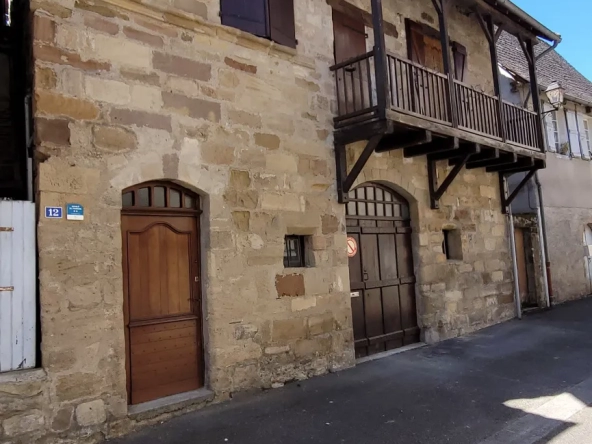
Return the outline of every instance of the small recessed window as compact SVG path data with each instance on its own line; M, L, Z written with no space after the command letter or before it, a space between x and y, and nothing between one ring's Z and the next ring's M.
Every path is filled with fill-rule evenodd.
M305 248L306 244L305 240L305 236L290 235L285 237L284 262L284 268L301 268L306 266Z
M444 229L443 232L444 239L443 242L443 252L446 256L447 260L463 260L462 243L461 232L457 229Z

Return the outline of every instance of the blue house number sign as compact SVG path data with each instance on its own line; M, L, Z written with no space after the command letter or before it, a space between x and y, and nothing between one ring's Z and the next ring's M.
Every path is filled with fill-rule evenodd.
M67 211L66 216L67 220L73 220L80 221L84 220L84 209L82 205L76 204L67 204Z
M63 208L61 207L51 207L47 206L49 207L45 207L45 217L51 219L61 219L63 216Z

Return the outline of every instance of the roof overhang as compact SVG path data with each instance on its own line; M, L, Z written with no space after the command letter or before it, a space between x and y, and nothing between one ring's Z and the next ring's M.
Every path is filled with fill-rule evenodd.
M540 38L552 43L557 44L561 41L561 36L552 31L524 11L509 0L459 0L463 3L471 6L484 14L491 15L496 25L502 28L511 34L518 35L532 39Z

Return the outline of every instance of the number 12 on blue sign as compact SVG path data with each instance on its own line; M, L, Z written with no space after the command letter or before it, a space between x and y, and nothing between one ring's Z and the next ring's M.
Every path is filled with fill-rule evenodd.
M55 219L59 219L63 217L63 211L62 207L45 207L45 216L46 218Z

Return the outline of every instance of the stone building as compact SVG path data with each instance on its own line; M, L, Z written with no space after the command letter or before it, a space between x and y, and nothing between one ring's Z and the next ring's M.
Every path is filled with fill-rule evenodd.
M543 43L537 49L537 67L539 88L544 92L553 82L558 82L564 90L565 104L555 111L543 93L545 133L547 144L547 168L537 175L542 197L542 207L540 203L537 181L530 182L513 204L513 212L532 219L540 208L545 221L549 268L551 276L552 303L560 303L588 296L592 293L591 252L588 246L592 244L592 201L587 191L592 185L591 155L592 101L592 82L580 73L565 59L550 46ZM505 98L515 103L523 103L527 99L529 86L527 75L526 61L517 50L520 46L513 36L503 32L498 42L500 62L504 74L500 77L505 86ZM534 289L531 283L530 292Z
M21 89L33 95L34 146L9 161L22 167L21 190L29 189L37 210L38 313L23 313L38 320L38 368L0 373L0 442L96 442L181 411L228 399L235 392L266 388L353 366L358 358L423 341L434 342L470 332L514 317L514 286L504 210L510 202L502 185L505 173L544 168L538 113L510 107L500 100L494 34L497 25L523 37L529 55L539 37L552 40L559 38L509 2L402 0L384 2L327 0L263 1L245 11L241 1L221 0L33 0L12 2L13 21L3 23L3 32L27 22L18 35L33 48L28 68L34 80ZM505 107L523 120L520 126L502 118ZM0 330L0 342L10 351L10 330ZM0 236L20 232L16 223Z

